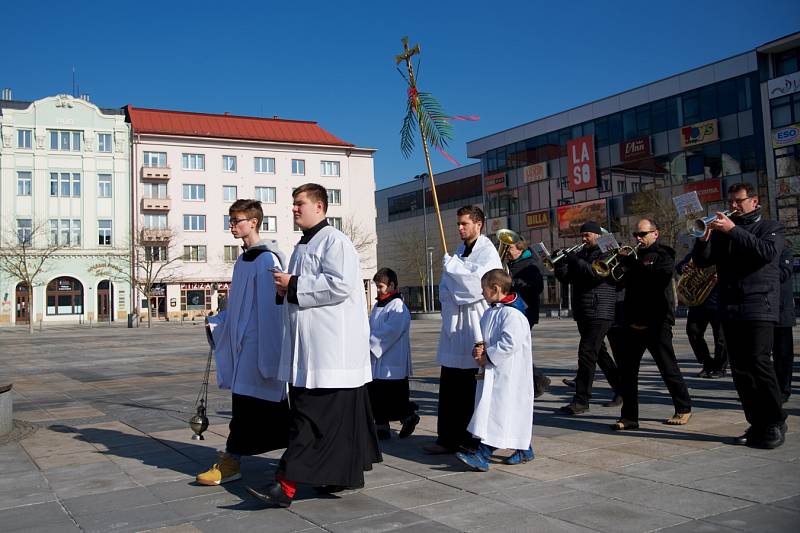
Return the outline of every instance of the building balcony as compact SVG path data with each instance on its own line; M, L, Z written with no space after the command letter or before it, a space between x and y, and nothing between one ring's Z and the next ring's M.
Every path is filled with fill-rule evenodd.
M167 198L142 198L141 203L141 209L144 211L167 211L171 209L171 200Z
M159 229L143 228L141 235L143 242L151 242L168 241L172 237L172 233L170 229Z
M143 166L141 169L141 179L164 180L169 180L171 176L171 171L170 167L151 167Z

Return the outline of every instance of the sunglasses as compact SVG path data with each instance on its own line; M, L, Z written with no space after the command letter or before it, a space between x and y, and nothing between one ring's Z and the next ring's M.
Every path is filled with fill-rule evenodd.
M643 238L649 234L650 233L652 233L657 230L650 230L648 231L640 231L634 232L632 233L633 237L638 238Z

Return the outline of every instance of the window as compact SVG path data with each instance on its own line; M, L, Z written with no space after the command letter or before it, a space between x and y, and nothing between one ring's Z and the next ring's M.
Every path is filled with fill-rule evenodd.
M205 158L204 154L182 153L182 168L185 170L205 170Z
M228 262L232 262L236 261L239 253L240 247L236 245L224 245L224 261Z
M17 219L17 236L18 244L23 245L30 245L32 240L32 234L33 230L32 225L32 219Z
M52 219L49 221L50 231L50 241L51 245L79 247L81 244L81 221L78 219Z
M112 242L112 220L98 220L98 246L111 246Z
M639 192L641 189L641 183L637 182L632 182L630 183L631 187L631 191L634 192Z
M112 135L109 133L98 133L98 152L112 152Z
M167 183L150 183L148 182L143 184L144 190L143 197L150 199L167 199Z
M341 205L341 190L335 189L327 189L328 201L329 205Z
M223 200L226 202L233 202L237 200L237 186L223 186Z
M621 181L617 181L616 186L617 184L617 192L620 193L625 193L626 191L626 185L625 181L619 180Z
M335 161L321 161L321 168L320 172L321 176L340 176L340 163Z
M155 245L151 246L144 246L145 256L145 260L149 262L163 262L167 261L167 246L162 246Z
M268 232L277 232L277 216L264 216L262 222L261 231Z
M81 132L75 131L51 130L50 133L50 150L71 151L80 151L81 147Z
M50 196L73 197L80 197L81 183L81 177L79 173L61 173L51 172L50 177Z
M184 184L182 188L183 192L183 200L200 201L205 201L205 185L199 184Z
M262 203L267 203L272 204L276 203L276 187L255 187L255 195L257 200Z
M17 183L17 196L31 196L32 192L32 173L29 171L17 171L18 178Z
M778 178L791 177L800 174L800 145L793 145L791 146L783 147L774 151L775 155L776 173Z
M53 280L47 285L46 292L47 306L46 311L47 315L78 315L83 313L83 285L77 280L70 277L61 277Z
M18 129L18 142L17 147L24 149L32 149L32 130L28 129Z
M298 159L292 159L292 175L305 175L305 161Z
M98 198L112 198L112 178L111 174L98 174L98 187L97 192Z
M341 231L342 227L342 218L340 217L327 217L327 220L328 224Z
M183 260L191 262L206 262L206 245L188 245L183 247Z
M183 215L183 229L186 231L205 231L206 227L206 219L205 215Z
M144 216L143 227L147 229L167 229L167 214L145 214Z
M223 171L228 172L236 172L237 168L237 161L236 156L228 155L223 155L222 158L223 167Z
M145 151L143 155L143 163L145 167L166 168L167 166L167 154L164 152L155 152Z
M275 158L258 157L254 157L255 165L255 173L275 173Z

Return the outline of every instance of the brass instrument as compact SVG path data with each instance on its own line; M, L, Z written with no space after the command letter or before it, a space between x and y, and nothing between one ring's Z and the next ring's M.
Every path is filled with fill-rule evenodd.
M634 247L628 246L623 246L619 248L606 259L598 259L593 262L591 266L593 271L600 277L606 277L611 276L614 281L619 281L623 278L625 271L619 259L620 255L625 256L632 255L636 258L638 249L642 243L637 243Z
M501 229L496 232L496 237L498 240L498 253L503 264L504 269L508 274L509 270L505 257L509 248L517 243L522 239L520 235L513 230L505 228L506 229Z
M692 219L687 222L687 228L690 235L696 238L700 238L704 236L707 230L707 226L717 218L716 213L703 218L698 218ZM738 212L738 210L726 210L723 214L729 217Z
M701 305L707 298L713 289L717 282L716 273L716 266L712 265L706 268L702 268L691 265L687 271L681 275L676 288L679 301L687 306L692 307Z
M555 263L563 259L570 253L576 253L583 249L585 244L583 242L569 248L559 250L555 250L548 258L543 259L543 264L549 271L553 271L555 267Z

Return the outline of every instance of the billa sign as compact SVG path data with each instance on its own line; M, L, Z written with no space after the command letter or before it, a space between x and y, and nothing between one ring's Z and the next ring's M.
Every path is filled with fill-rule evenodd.
M722 199L721 190L721 179L710 179L702 181L691 183L684 185L684 192L689 192L696 191L699 199L702 204L720 201Z
M484 188L485 192L491 192L504 189L506 188L506 172L501 172L486 176L484 180Z
M649 136L646 136L624 142L619 144L619 154L620 160L624 162L631 161L652 155L652 150Z
M531 212L526 214L526 224L528 228L534 228L549 227L550 223L550 217L549 210L542 210L544 211Z
M574 192L577 191L597 187L597 183L593 135L589 135L568 141L567 146L568 170L569 190Z
M525 183L529 183L544 180L548 178L547 165L546 161L540 163L531 165L524 167L524 179Z
M716 118L707 121L683 127L680 131L681 144L683 148L719 140L718 122Z
M777 129L772 131L772 147L775 149L800 143L800 123Z

